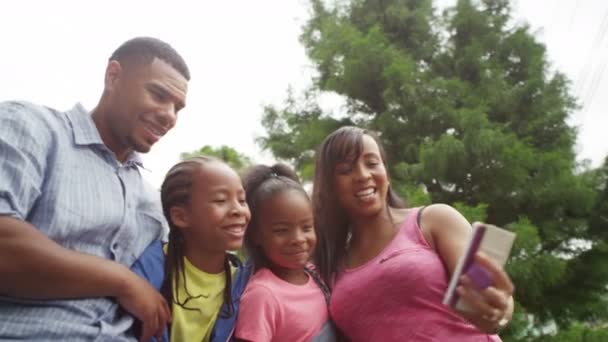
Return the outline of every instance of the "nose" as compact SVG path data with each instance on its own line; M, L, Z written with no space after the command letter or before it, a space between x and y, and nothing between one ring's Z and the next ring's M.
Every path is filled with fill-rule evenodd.
M174 127L176 123L177 117L177 113L175 109L175 104L171 102L168 102L164 107L158 116L158 120L160 124L169 129Z
M295 245L304 243L306 240L306 238L304 232L301 231L301 229L296 229L293 237L292 243L295 244Z
M365 163L356 163L356 165L354 165L354 172L355 180L360 181L364 181L370 178L371 174L369 170L364 164Z
M242 203L237 200L238 201L234 201L232 206L230 210L230 214L234 216L240 217L241 216L246 216L249 214L249 210L247 205Z

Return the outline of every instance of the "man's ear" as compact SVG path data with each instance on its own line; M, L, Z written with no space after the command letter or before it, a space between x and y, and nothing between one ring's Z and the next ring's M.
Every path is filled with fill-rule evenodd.
M184 208L180 206L174 206L170 208L169 213L170 219L171 221L176 227L184 229L190 226L190 217L188 211Z
M108 64L106 68L105 76L104 80L105 90L108 91L114 90L116 87L119 79L121 78L124 71L120 63L115 60L111 60Z

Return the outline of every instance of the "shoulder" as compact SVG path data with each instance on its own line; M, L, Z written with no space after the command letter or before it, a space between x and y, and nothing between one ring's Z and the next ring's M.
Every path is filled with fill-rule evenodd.
M24 101L8 101L6 102L0 102L0 120L3 124L0 127L11 130L22 134L27 133L34 136L41 137L44 133L51 134L60 128L61 116L62 113L47 107Z
M67 130L66 121L62 118L60 113L48 108L27 102L21 101L12 101L8 102L0 102L0 145L0 154L12 153L11 159L16 162L29 163L39 172L49 156L56 154L57 144L71 136Z
M277 283L276 278L272 272L265 268L263 268L256 271L251 277L249 281L248 288L261 287L268 288L271 292Z
M0 102L0 110L3 112L10 113L15 112L13 113L40 112L43 107L39 105L26 101L18 101L6 101Z
M251 277L247 286L246 292L254 291L257 293L262 294L266 293L275 297L277 293L281 291L281 282L269 269L264 268L255 272Z
M266 282L257 281L257 279L252 279L247 285L245 292L243 297L252 296L274 297L274 292L271 286Z
M438 235L449 234L455 231L461 231L463 232L471 230L470 224L464 216L457 210L451 206L446 204L439 203L437 204L433 204L423 208L420 217L420 228L425 235L426 236L431 236L431 239L435 240Z
M6 101L4 102L0 102L0 111L3 117L15 118L15 119L19 118L25 121L31 121L35 122L42 121L48 123L56 122L58 117L61 112L44 106L25 101Z
M247 306L248 304L258 306L269 307L278 306L279 302L276 297L276 289L274 289L273 283L269 280L258 277L256 273L251 279L247 285L241 299L241 306Z
M450 205L441 203L433 204L421 208L421 220L436 222L449 221L458 219L463 218L462 214Z
M260 276L260 269L251 279L241 299L239 304L235 336L241 339L249 341L270 341L275 332L277 322L281 320L282 314L281 306L272 289L268 287L264 278Z

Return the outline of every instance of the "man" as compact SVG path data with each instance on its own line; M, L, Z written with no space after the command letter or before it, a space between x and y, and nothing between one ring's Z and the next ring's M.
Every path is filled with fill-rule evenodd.
M144 153L176 124L177 114L185 105L189 71L181 56L166 43L154 38L135 38L124 43L111 56L105 72L104 90L98 105L89 113L79 104L66 113L24 102L0 103L0 320L0 340L70 340L130 341L134 339L130 330L134 316L142 322L142 340L148 340L154 335L160 335L170 317L169 307L157 290L129 269L146 247L161 237L164 224L158 193L146 187L140 173L141 161L139 153Z

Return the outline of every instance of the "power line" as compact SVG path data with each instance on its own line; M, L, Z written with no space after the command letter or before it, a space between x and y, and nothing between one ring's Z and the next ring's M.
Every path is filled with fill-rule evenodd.
M605 70L608 63L605 58L601 58L601 53L597 54L600 60L599 65L593 73L592 78L586 93L584 90L587 83L588 76L591 72L591 68L586 66L594 64L591 61L592 58L587 58L587 62L581 71L581 73L577 82L579 82L578 87L577 96L583 95L582 108L579 117L580 123L584 122L586 116L602 81ZM604 45L602 43L608 31L608 9L602 18L601 23L593 42L591 49L589 53L591 57L595 57L594 51L601 51Z
M575 84L577 86L575 89L575 93L578 97L581 95L587 82L588 76L591 71L592 64L592 52L597 49L601 48L601 43L608 29L608 10L602 19L599 30L598 31L594 38L590 52L591 56L587 58L584 66L581 70Z

